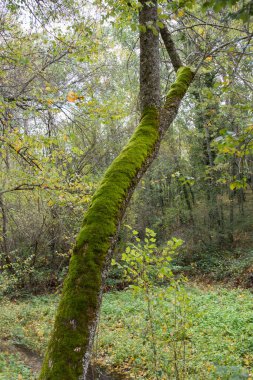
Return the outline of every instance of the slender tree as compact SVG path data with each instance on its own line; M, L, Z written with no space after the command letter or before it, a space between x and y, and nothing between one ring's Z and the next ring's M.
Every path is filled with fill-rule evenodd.
M157 155L162 137L176 116L181 102L193 78L193 74L189 67L183 67L172 40L164 37L165 33L170 37L169 33L164 26L163 38L174 67L177 71L177 78L167 95L164 105L161 107L160 91L159 54L159 32L157 28L157 0L151 1L142 0L139 20L142 27L140 34L140 93L142 114L140 123L128 143L107 170L92 200L89 208L84 217L83 225L77 239L74 251L69 266L69 272L65 281L52 335L47 350L40 376L40 380L71 380L86 379L101 301L103 286L116 242L121 221L129 201L140 179Z

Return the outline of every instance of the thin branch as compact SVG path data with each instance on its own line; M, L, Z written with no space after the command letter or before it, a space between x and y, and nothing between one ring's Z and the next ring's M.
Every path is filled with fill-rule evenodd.
M41 187L41 185L39 184L30 185L28 184L22 184L18 185L14 187L9 189L3 190L0 191L0 195L10 192L19 191L33 190L37 187Z
M131 83L131 81L129 73L129 66L130 60L135 48L136 48L136 46L139 41L139 37L138 37L135 42L131 49L131 51L128 57L126 65L128 78L130 85Z
M35 74L25 83L20 91L17 96L18 97L22 94L31 82L39 75L41 75L42 72L51 65L57 62L58 62L65 56L69 53L69 50L65 51L57 57L48 62Z
M183 66L181 59L177 51L174 43L171 37L171 34L168 29L166 25L163 24L163 28L160 28L160 33L162 37L164 44L170 58L170 59L175 71L176 71L182 66Z
M239 32L248 34L248 31L247 31L240 29L223 25L209 23L203 22L199 22L201 23L194 24L190 26L185 26L180 28L174 29L174 30L170 32L172 34L176 32L188 29L191 29L195 27L202 26L208 26L216 28L232 30L239 31Z
M25 147L22 147L18 149L12 144L3 137L0 136L0 141L7 144L11 149L15 151L17 155L21 157L25 162L31 166L35 166L36 167L40 170L42 170L42 169L36 161L37 160L28 154L26 156L24 153L27 149L23 152L22 153L22 149Z
M237 77L241 79L246 86L252 91L253 91L253 83L245 78L243 78L237 71Z
M250 40L253 36L253 33L251 33L251 34L241 38L234 40L228 42L221 45L214 49L209 52L209 55L213 55L214 53L218 52L225 47L226 47L232 44L233 43L237 43L243 40L248 39Z
M67 193L74 194L78 194L80 193L84 195L91 195L89 192L85 193L80 189L75 189L71 190L69 187L63 188L65 187L55 186L51 187L43 183L39 184L33 184L23 183L12 188L0 191L0 196L3 194L10 192L21 191L29 191L39 188L43 190L63 191L66 191Z

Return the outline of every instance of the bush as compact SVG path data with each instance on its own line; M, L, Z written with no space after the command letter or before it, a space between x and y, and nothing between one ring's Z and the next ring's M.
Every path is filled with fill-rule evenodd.
M134 330L134 334L138 335L139 339L145 347L145 351L149 358L149 377L157 380L161 378L175 376L176 379L184 379L187 372L187 366L186 347L190 342L189 330L190 322L187 318L187 313L190 307L188 297L184 287L186 280L184 277L176 278L173 272L171 263L173 258L184 241L174 238L168 241L165 248L159 250L156 244L156 234L153 230L146 228L146 234L143 242L138 236L138 232L134 230L132 232L134 242L129 244L118 263L114 261L113 264L121 270L126 281L130 284L129 287L134 294L143 296L145 304L144 317L144 321ZM142 359L141 354L135 360L137 366L142 366ZM169 305L162 318L160 313L165 304ZM161 347L168 346L170 352L164 352Z

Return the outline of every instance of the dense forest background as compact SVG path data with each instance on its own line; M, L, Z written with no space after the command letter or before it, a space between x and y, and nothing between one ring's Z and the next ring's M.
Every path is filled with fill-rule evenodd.
M87 378L88 366L93 379L208 380L253 379L253 311L252 307L253 267L253 76L253 60L253 0L152 0L88 0L0 0L0 348L0 380L51 380ZM161 96L158 82L152 81L151 60L157 79L161 78ZM108 276L104 284L116 240L116 248ZM126 212L117 238L117 230L126 207ZM145 146L136 152L136 140ZM159 154L150 166L162 139Z
M1 11L0 124L1 183L0 196L1 226L1 267L0 294L17 294L25 292L45 292L60 285L65 275L71 250L85 211L104 171L116 156L133 131L139 118L138 81L138 39L136 35L135 2L127 6L119 1L117 12L109 1L105 7L90 3L79 9L76 4L46 2L43 6L39 3L3 2ZM128 209L124 222L139 231L140 237L144 236L146 226L156 231L161 246L173 235L185 241L175 263L176 268L192 275L204 276L210 279L229 279L252 287L253 162L252 87L252 35L250 17L250 7L237 2L235 6L222 7L222 2L209 2L209 8L193 0L178 5L175 1L161 7L161 18L169 25L182 58L188 64L198 68L195 81L183 103L180 114L166 135L158 158L141 181ZM163 88L165 94L174 75L167 53L161 44ZM122 227L118 249L119 253L131 236L129 229ZM119 274L114 267L107 286L117 285Z

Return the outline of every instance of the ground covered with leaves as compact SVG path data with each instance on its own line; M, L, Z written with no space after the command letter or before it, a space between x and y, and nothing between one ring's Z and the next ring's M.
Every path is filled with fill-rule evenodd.
M145 379L251 379L253 368L253 294L245 290L207 287L203 288L187 285L187 298L179 293L172 295L170 300L160 302L159 298L161 289L157 289L157 303L148 307L144 294L135 294L130 290L105 294L97 341L95 346L94 359L99 365L124 374L126 378ZM36 373L39 369L41 360L40 358L46 346L58 300L58 295L34 297L20 301L1 300L0 335L0 380L29 380L36 379Z

